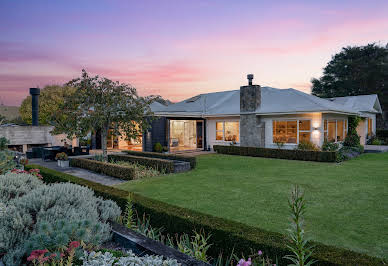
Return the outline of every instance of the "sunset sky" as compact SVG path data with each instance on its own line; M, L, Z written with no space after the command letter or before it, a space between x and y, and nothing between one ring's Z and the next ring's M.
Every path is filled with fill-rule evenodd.
M254 83L281 88L294 88L310 93L310 79L322 75L322 69L334 54L346 45L363 45L374 42L384 45L388 42L388 1L330 1L287 1L201 0L117 1L80 0L76 1L0 0L0 102L6 105L19 105L28 94L28 88L50 84L61 84L80 75L84 67L88 72L131 84L136 87L141 95L157 94L174 101L181 100L200 93L237 89L247 83L245 74L254 73Z

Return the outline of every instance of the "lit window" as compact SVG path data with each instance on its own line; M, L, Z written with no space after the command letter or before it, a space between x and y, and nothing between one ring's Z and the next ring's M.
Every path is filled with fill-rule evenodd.
M287 143L297 143L297 121L273 121L273 142L276 143L280 142Z
M311 135L311 121L309 120L300 120L299 123L299 143L303 141L310 141Z
M216 122L216 140L224 141L239 142L239 122Z
M368 137L371 137L373 135L372 124L373 126L372 121L372 120L370 117L368 120Z
M348 128L347 120L324 120L324 139L330 142L335 142L344 141L345 137L346 137Z

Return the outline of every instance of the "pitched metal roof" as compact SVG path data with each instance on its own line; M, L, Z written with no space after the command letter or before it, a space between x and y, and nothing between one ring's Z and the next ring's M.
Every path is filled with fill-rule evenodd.
M363 103L363 99L349 101L349 104L342 104L340 97L333 100L321 98L293 89L279 89L268 87L261 87L261 106L253 113L264 115L276 114L293 113L322 112L326 112L352 114L357 114L370 106L369 97L367 103ZM200 116L204 117L209 116L236 116L240 115L240 90L217 92L198 95L177 103L157 108L152 110L158 115L183 116ZM357 98L362 96L352 96ZM350 103L351 101L357 108Z
M358 111L359 112L381 113L382 113L382 111L378 97L375 93L370 95L349 96L345 97L337 97L329 99L330 100L334 103L337 104L342 105L347 107Z

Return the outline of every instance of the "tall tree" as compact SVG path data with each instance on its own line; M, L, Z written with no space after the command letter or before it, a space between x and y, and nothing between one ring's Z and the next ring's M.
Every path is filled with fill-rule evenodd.
M74 136L81 137L85 136L90 132L100 128L101 132L103 156L106 158L107 152L107 137L109 129L113 129L116 136L124 136L126 139L135 138L150 127L150 122L153 116L150 105L156 98L155 96L142 97L138 95L135 88L127 84L117 82L98 76L90 77L83 69L81 78L74 79L67 83L67 85L76 89L74 93L66 98L60 111L63 115L63 119L57 121L54 131L56 133L66 133L70 139Z
M75 92L74 88L68 86L50 85L44 87L41 91L39 98L39 125L52 125L57 119L61 119L61 114L58 113L59 108L63 105L65 97L70 95ZM31 96L27 96L23 101L19 110L21 117L25 123L30 124L32 123L32 112L31 110L32 100ZM52 115L56 113L56 116Z
M344 48L338 53L333 56L331 60L324 69L323 76L318 79L312 78L312 94L321 97L334 97L349 96L371 94L378 94L383 110L388 111L388 44L384 47L373 43L365 46L349 46Z

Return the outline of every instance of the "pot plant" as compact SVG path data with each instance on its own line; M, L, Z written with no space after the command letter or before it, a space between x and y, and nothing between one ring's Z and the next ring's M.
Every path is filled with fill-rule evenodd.
M62 152L61 153L57 153L55 158L57 161L59 167L64 167L62 168L69 167L69 163L68 156L66 153Z

